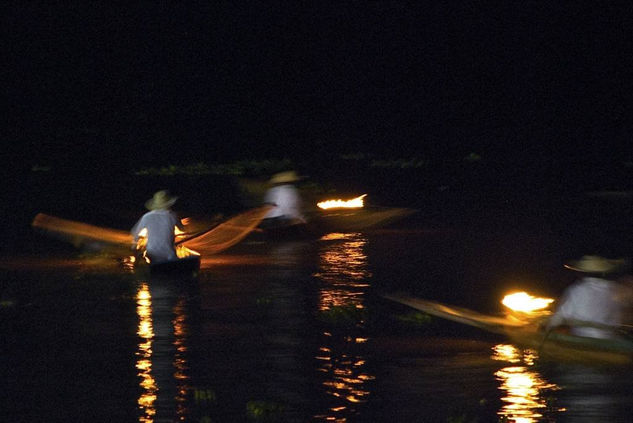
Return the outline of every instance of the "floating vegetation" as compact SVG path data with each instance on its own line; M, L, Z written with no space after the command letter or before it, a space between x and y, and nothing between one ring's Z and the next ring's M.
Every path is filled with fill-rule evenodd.
M265 297L258 297L255 301L258 306L269 306L273 301L272 297L268 296L263 296Z
M347 160L358 161L363 160L368 157L368 155L362 152L355 152L357 153L352 153L340 155L339 158L343 160Z
M141 169L134 172L138 176L174 176L178 175L195 176L213 175L230 176L268 176L286 169L295 167L293 163L290 159L263 159L261 160L242 160L230 163L219 163L207 164L202 162L181 166L171 164L166 166L157 168L153 167Z
M408 313L403 315L396 315L396 319L407 324L415 326L424 326L430 323L432 319L430 315L422 312L416 311L412 311Z
M464 161L471 163L477 162L481 161L482 157L478 154L474 152L472 152L465 157L464 156Z
M393 159L379 160L375 159L371 161L369 166L373 168L398 168L402 169L415 168L421 168L426 167L429 163L426 159L413 158L409 158L407 159Z
M252 419L259 421L278 421L281 417L282 411L283 413L285 407L282 405L274 402L266 401L254 400L256 401L249 401L246 406L247 412L247 416Z
M360 308L353 304L348 305L334 306L322 311L319 314L319 319L324 322L335 325L352 326L359 324L366 320L367 312L365 308Z
M3 299L1 300L0 301L0 308L10 308L15 306L16 304L17 303L13 300L9 299Z
M51 171L52 167L48 165L34 165L31 169L32 172L47 172Z
M478 423L479 420L476 418L471 418L466 414L459 414L461 415L451 416L447 418L447 423Z
M194 391L194 399L197 404L204 404L215 403L217 399L216 393L213 389L209 388L196 388Z

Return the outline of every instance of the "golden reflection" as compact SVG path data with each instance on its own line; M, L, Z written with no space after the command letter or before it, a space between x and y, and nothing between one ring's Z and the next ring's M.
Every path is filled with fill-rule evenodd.
M132 273L134 272L134 269L136 261L136 256L132 255L129 256L125 257L124 257L122 261L123 267L127 272Z
M492 359L500 361L506 361L514 365L505 367L494 373L500 384L499 389L504 393L501 399L504 404L497 414L509 422L524 423L540 422L544 411L549 407L545 399L547 392L560 389L557 385L547 382L537 371L533 370L534 352L529 350L523 351L512 345L502 344L494 346Z
M187 351L186 340L188 333L188 329L186 324L185 301L184 297L179 299L174 308L174 320L172 321L175 339L174 340L175 351L173 364L175 369L174 376L176 380L176 396L175 398L177 406L176 412L180 420L184 420L187 412L186 403L186 397L188 392L191 388L188 383L189 379L187 361L185 355Z
M315 416L317 420L343 422L357 414L357 406L367 401L369 394L368 383L375 378L366 371L366 360L359 352L359 346L367 342L368 338L358 335L357 331L361 330L364 323L362 311L365 307L364 300L366 288L370 286L367 281L371 274L368 270L367 259L364 249L367 241L360 233L342 234L338 233L325 236L320 240L325 242L320 255L320 271L314 275L321 280L321 286L318 306L321 313L330 313L337 310L344 310L339 314L333 314L347 320L341 329L335 320L336 330L323 332L323 343L315 357L319 363L318 370L324 374L323 384L326 395L331 396L332 402L327 411Z
M353 306L360 309L364 308L363 301L364 291L369 285L365 280L372 275L367 269L367 258L363 250L367 241L358 233L344 234L334 233L322 238L321 241L330 241L320 254L320 271L315 274L323 283L320 293L319 308L322 312L338 306Z
M141 378L139 384L142 389L138 402L141 413L139 417L139 422L146 423L153 423L156 415L156 402L160 388L155 379L152 359L154 354L153 347L155 336L153 325L152 308L152 299L148 283L142 283L139 287L136 297L137 303L137 313L139 320L137 334L142 338L138 345L136 367L138 371L137 375ZM182 421L186 420L188 410L186 406L186 397L190 389L187 362L185 355L187 351L186 340L188 329L186 324L185 299L180 297L173 308L174 317L172 321L175 351L172 364L174 369L173 376L176 386L176 393L174 399L176 406L176 413L178 420Z
M158 388L152 373L152 344L154 336L152 318L151 294L147 283L142 283L139 288L136 296L137 304L137 313L139 320L137 334L143 339L139 344L136 354L138 358L137 360L136 367L139 371L138 375L141 379L140 385L143 390L138 400L138 404L142 411L139 422L148 423L153 422L153 416L157 413L154 404L157 397Z

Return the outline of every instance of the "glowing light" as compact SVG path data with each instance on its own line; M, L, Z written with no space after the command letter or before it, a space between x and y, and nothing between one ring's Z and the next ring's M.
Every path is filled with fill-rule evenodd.
M135 366L139 371L138 375L141 379L139 383L143 390L137 402L143 413L139 418L140 422L148 423L154 421L153 418L156 412L154 404L156 400L158 387L152 373L152 344L154 337L152 317L152 302L148 284L144 282L139 288L136 296L137 304L137 313L139 320L137 333L142 339L138 346L136 354L139 357Z
M491 358L498 361L507 361L513 364L493 373L500 384L499 389L502 393L502 406L498 413L505 421L520 423L535 423L543 420L543 413L554 413L564 411L564 408L553 407L547 400L549 393L560 389L557 385L550 383L530 367L534 364L534 354L529 350L522 350L507 344L498 344L493 349L493 354Z
M364 198L368 194L364 194L360 196L349 200L335 199L337 200L328 200L317 203L317 206L322 209L348 208L360 208L364 207Z
M500 390L507 394L501 399L505 404L497 414L517 423L531 423L540 421L543 416L542 411L547 410L547 405L543 393L549 391L560 389L555 385L549 383L541 378L539 374L529 370L524 366L517 366L513 367L507 367L496 372L495 375L501 383Z
M190 249L181 244L179 244L176 248L176 253L178 258L183 258L188 257L193 255L200 256L200 255L201 254L196 251Z
M502 303L505 306L515 311L524 312L528 313L546 309L554 300L549 298L542 298L534 297L524 292L519 292L507 295L503 298Z
M153 345L155 337L154 327L154 318L160 318L153 314L152 298L148 283L141 283L136 295L138 326L137 334L141 337L136 354L136 368L140 379L139 384L142 390L137 401L138 406L141 411L138 421L144 423L155 423L156 405L160 388L154 373L160 369L153 369L153 361L154 356ZM174 318L171 322L173 326L175 351L172 364L174 370L171 374L176 382L176 396L172 398L176 403L176 413L179 421L185 421L188 413L186 402L187 396L191 388L188 384L189 379L187 362L185 354L187 350L186 341L188 330L186 319L184 298L180 298L173 308Z
M512 345L504 344L500 344L493 347L494 355L491 357L495 360L503 361L507 361L512 363L516 363L521 361L521 353L517 348Z
M359 233L334 233L321 239L326 241L320 254L319 271L313 275L320 280L321 284L318 307L321 312L330 313L342 322L351 323L355 330L365 324L363 314L366 291L369 286L368 280L371 276L368 266L367 256L364 250L368 241ZM342 422L357 416L359 404L365 403L370 395L371 382L375 377L365 371L367 360L353 345L368 343L369 339L358 334L323 332L323 344L316 355L319 364L317 369L323 376L322 384L325 392L335 403L324 413L314 416L316 420Z

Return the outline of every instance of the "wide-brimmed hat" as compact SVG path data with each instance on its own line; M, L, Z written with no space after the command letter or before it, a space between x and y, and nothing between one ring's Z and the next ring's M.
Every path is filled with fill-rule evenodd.
M284 171L273 175L269 181L270 184L274 184L289 183L296 182L302 179L302 177L298 175L295 171Z
M145 207L149 210L166 209L170 207L177 201L178 197L172 197L167 190L160 190L155 193L152 198L145 202Z
M623 270L627 264L627 259L608 259L603 257L590 255L585 255L581 259L565 264L565 267L571 270L586 273L611 273Z

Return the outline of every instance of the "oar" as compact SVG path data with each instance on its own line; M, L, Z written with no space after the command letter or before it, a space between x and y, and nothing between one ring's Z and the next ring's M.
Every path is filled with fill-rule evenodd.
M543 347L546 341L553 329L554 328L548 328L546 331L544 336L537 350L538 353L540 354Z

